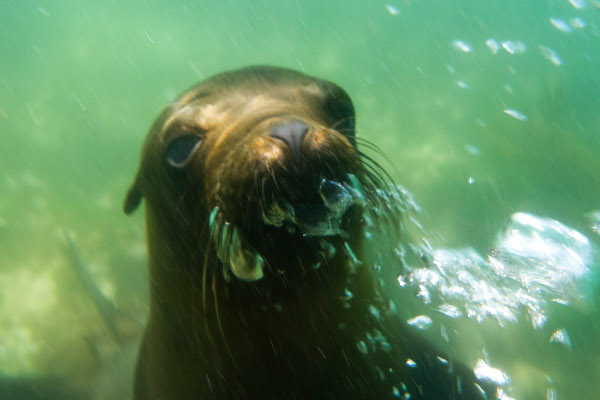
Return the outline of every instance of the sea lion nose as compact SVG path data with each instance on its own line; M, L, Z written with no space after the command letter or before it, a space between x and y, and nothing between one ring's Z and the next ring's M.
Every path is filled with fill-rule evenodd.
M284 122L273 127L270 133L270 136L280 139L288 146L291 151L297 166L301 168L301 147L302 141L308 131L309 127L306 123L296 120Z

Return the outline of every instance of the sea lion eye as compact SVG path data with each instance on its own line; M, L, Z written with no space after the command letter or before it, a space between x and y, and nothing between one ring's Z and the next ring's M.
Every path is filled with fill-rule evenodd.
M333 126L334 129L346 136L351 136L351 137L355 136L355 121L353 116L352 118L348 118L337 121Z
M188 133L173 138L169 141L166 150L166 160L171 166L179 168L184 167L193 152L201 140L201 137L192 133Z

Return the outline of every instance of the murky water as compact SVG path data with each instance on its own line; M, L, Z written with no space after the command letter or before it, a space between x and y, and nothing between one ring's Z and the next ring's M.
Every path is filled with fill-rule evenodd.
M597 242L600 223L600 4L597 0L404 2L400 1L319 2L153 1L131 3L99 1L0 2L0 251L0 376L58 377L57 382L90 387L88 397L119 398L106 390L120 387L109 373L131 365L139 328L133 326L121 345L114 341L68 260L64 230L71 232L82 260L102 292L135 321L143 323L147 305L143 212L125 218L120 206L136 168L144 135L161 108L179 93L214 73L255 63L286 66L335 81L349 92L357 109L359 135L378 145L388 157L380 160L396 181L411 191L421 210L410 223L418 234L413 244L427 243L433 270L415 264L401 276L402 313L412 326L484 374L507 377L506 394L519 399L596 399L600 390L600 316L598 312ZM397 258L426 249L408 244L396 252Z

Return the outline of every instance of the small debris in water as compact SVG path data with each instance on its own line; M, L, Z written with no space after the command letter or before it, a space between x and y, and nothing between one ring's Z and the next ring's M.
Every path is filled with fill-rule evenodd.
M550 19L549 17L549 22L557 29L562 32L567 33L571 32L573 30L572 29L567 22L562 19L558 18L551 17Z
M489 38L485 43L486 43L486 45L490 50L493 54L497 54L500 48L501 47L499 42L495 39L493 38Z
M526 47L524 43L520 41L513 41L507 40L509 41L502 41L501 45L508 53L512 55L524 53L526 51Z
M543 45L539 45L539 49L540 49L544 57L554 64L554 65L559 66L563 63L562 59L559 56L556 51L549 47Z
M415 368L417 367L417 363L413 360L409 358L408 360L407 358L406 365L411 368Z
M565 329L562 329L555 331L550 338L550 342L562 344L570 348L571 348L572 344L570 337Z
M472 47L467 43L461 40L459 40L457 39L452 42L453 47L457 50L465 53L469 53L472 52Z
M515 399L507 395L501 388L497 388L497 399L500 400L515 400Z
M582 19L578 17L574 17L576 18L571 18L569 21L569 25L574 29L582 29L586 27L587 25L587 23Z
M588 226L594 233L599 234L600 234L600 210L596 210L591 212L586 215L588 219Z
M477 147L473 145L469 144L466 144L464 147L467 152L472 155L477 156L481 154L481 150Z
M459 80L456 81L457 86L461 88L462 89L468 90L470 89L469 85L466 82Z
M518 120L523 121L527 120L528 118L526 115L514 109L504 109L503 111L508 115Z
M364 341L360 340L362 341L357 342L357 347L360 352L365 355L368 354L368 350L367 346Z
M476 377L480 380L485 380L493 382L495 384L502 386L509 384L510 380L507 374L500 370L501 369L494 368L489 365L482 359L478 359L475 366L474 371Z
M396 7L395 6L390 4L386 4L385 7L390 14L395 16L396 15L400 14L400 10Z
M586 7L585 1L583 0L569 0L569 2L574 8L578 9L582 9Z
M415 317L407 321L408 325L416 327L418 329L423 330L427 329L431 326L433 322L431 318L425 315L422 315Z
M443 304L438 307L438 311L443 314L454 319L459 317L463 315L459 308L453 305L449 304Z
M369 305L369 311L372 316L377 320L380 320L381 318L381 314L378 308L372 305Z

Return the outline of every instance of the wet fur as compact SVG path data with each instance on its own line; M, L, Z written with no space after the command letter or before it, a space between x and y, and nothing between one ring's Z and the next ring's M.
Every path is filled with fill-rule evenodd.
M410 392L411 399L481 399L473 373L459 363L444 364L436 357L444 355L398 320L368 266L354 264L346 246L353 250L360 260L363 256L365 206L354 205L345 215L341 225L346 234L328 238L337 251L331 260L319 253L319 240L262 223L261 212L283 198L293 204L318 201L317 185L322 178L343 182L349 173L357 177L371 206L379 201L374 190L389 180L377 164L357 149L354 128L354 109L348 95L335 84L290 70L267 67L254 67L217 75L189 91L163 112L152 128L144 146L139 171L125 201L124 211L130 213L145 199L150 272L151 311L137 367L134 399L384 399ZM266 259L265 277L249 283L232 275L218 258L210 234L208 215L217 206L227 222L241 231L249 246ZM267 134L273 125L292 118L306 122L311 127L302 144L302 165L296 168L286 145ZM165 150L181 134L199 135L200 142L183 166L175 168L165 162ZM415 361L419 368L409 368L407 358Z

